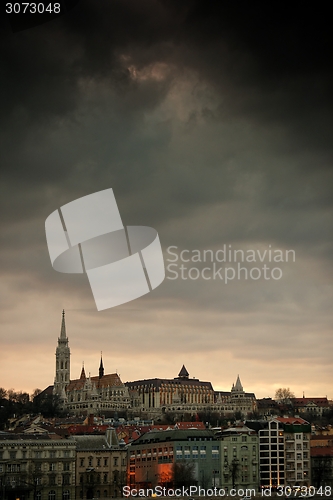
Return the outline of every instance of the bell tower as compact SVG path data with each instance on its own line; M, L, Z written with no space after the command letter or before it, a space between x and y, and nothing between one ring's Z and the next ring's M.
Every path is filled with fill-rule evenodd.
M70 380L70 350L68 344L68 339L66 335L65 315L65 311L63 309L62 315L62 319L60 336L58 339L58 345L56 349L56 374L55 376L53 393L59 395L64 401L66 398L65 388L69 384Z

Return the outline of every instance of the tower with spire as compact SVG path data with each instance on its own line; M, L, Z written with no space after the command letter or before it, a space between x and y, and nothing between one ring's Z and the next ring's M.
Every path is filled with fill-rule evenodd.
M61 399L66 400L66 394L65 390L67 385L70 383L70 350L68 344L68 339L66 333L65 316L65 312L63 309L62 316L61 329L60 336L58 339L58 345L56 349L56 373L54 383L54 387L53 392L61 397Z
M104 369L102 357L102 351L101 353L101 357L99 369L99 379L101 379L104 375Z

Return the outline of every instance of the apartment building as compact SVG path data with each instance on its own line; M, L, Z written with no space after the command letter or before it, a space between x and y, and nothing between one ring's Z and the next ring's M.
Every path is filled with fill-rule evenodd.
M217 434L217 436L220 441L220 450L221 458L220 462L221 476L221 485L227 492L232 488L254 489L258 491L259 485L259 438L257 432L242 424L237 426L229 428Z
M0 500L75 500L75 443L50 434L46 435L32 435L0 433Z
M119 441L115 429L111 428L107 430L105 435L79 435L73 436L69 439L76 445L76 498L83 499L118 497L122 496L122 489L126 482L127 456L126 446L124 442Z
M283 486L310 486L311 480L310 445L311 427L309 423L303 419L298 417L277 417L269 420L260 422L259 437L259 455L260 477L260 485L265 488ZM252 427L251 423L247 424Z

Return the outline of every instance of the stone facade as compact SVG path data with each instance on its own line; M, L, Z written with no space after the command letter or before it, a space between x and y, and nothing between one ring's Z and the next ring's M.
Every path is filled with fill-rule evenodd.
M105 435L96 436L92 435L76 436L71 438L76 444L77 455L76 456L76 498L83 499L121 497L123 487L126 483L127 452L125 443L119 442L115 430L111 428L107 430Z
M75 443L52 436L31 435L31 436L4 433L0 435L0 492L2 500L13 500L17 499L24 500L75 500L75 465L76 447Z

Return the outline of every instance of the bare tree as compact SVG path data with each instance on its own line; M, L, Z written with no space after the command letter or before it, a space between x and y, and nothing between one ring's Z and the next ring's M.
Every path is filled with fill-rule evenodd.
M240 474L240 467L239 460L236 458L234 458L231 463L229 467L230 472L232 481L233 488L235 488L236 482Z
M38 396L40 393L41 395L42 390L38 388L36 388L31 395L31 400L34 401L34 398Z
M7 390L3 389L5 388L0 387L0 400L3 399L5 399L7 396Z
M194 472L195 466L193 462L186 460L182 460L180 461L175 461L172 469L173 475L173 479L174 487L182 487L182 486L186 487L197 484L194 476Z
M292 398L295 398L295 394L291 391L289 387L287 388L280 388L276 390L275 396L275 400L283 404L290 404Z

